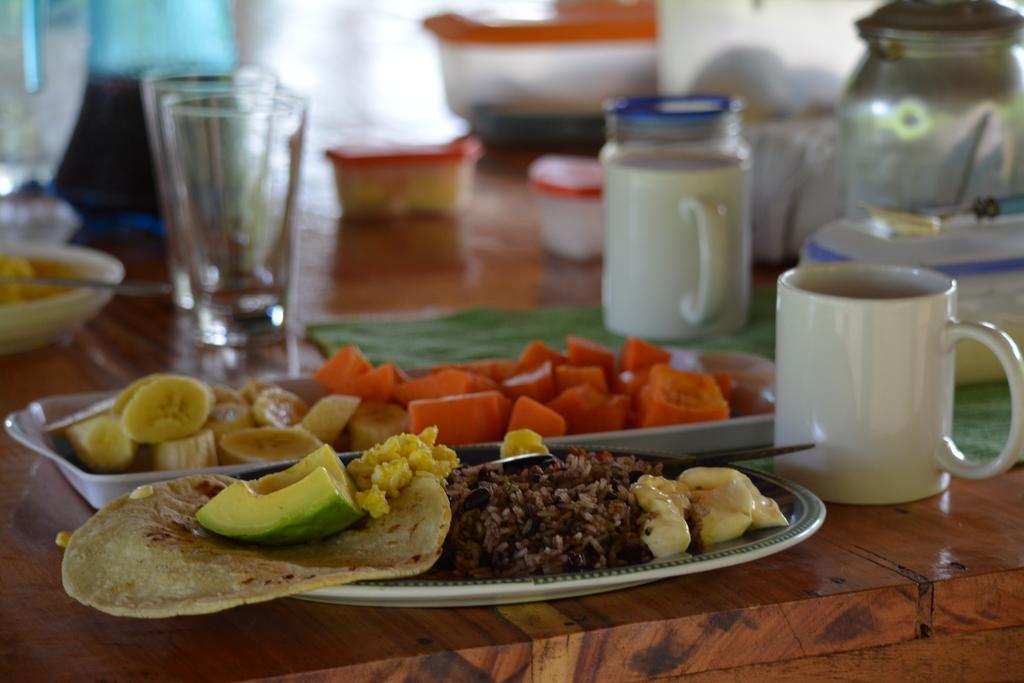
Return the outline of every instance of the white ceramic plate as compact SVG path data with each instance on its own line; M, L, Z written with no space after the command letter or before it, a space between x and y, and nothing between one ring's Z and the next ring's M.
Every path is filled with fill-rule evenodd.
M776 500L789 522L789 526L753 531L734 541L718 545L704 553L664 558L637 565L544 576L502 579L431 579L429 574L409 579L358 583L320 589L296 596L303 599L339 604L390 607L444 607L505 604L573 597L621 589L670 577L707 571L749 562L784 550L806 540L819 529L825 518L825 506L819 498L803 487L778 477L738 467L748 475L761 492ZM470 464L496 459L499 455L494 447L457 448L463 462ZM641 453L627 452L651 459L672 459L667 454Z
M740 416L721 421L578 435L546 440L549 444L568 443L596 447L694 453L755 447L771 444L773 440L772 388L774 384L774 365L764 358L742 353L699 353L675 350L672 363L675 367L698 369L710 372L732 372L735 384L733 402ZM251 464L168 472L135 472L120 474L97 474L87 471L76 458L67 441L47 433L46 426L113 396L110 392L45 397L6 417L5 427L10 436L23 445L57 464L68 481L95 509L141 485L149 484L201 471L232 475L251 469ZM312 378L284 378L274 380L310 403L325 393Z
M0 305L0 354L13 353L43 346L71 333L93 316L108 302L112 295L110 290L82 288L31 301ZM81 277L117 283L122 281L124 274L123 264L112 256L100 251L72 245L17 242L0 242L0 254L23 257L67 264Z

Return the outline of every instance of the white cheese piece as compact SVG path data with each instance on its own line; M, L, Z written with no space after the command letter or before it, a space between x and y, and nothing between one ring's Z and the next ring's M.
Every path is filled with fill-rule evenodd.
M692 515L703 545L707 546L737 538L751 528L755 529L776 526L786 526L788 522L780 510L776 501L763 495L746 475L732 468L694 467L683 472L679 479L692 489L693 510Z
M686 520L686 512L690 505L689 496L689 488L681 482L651 475L643 475L632 485L631 490L641 508L653 516L644 523L643 539L655 558L665 557L680 554L687 550L691 541L690 531Z

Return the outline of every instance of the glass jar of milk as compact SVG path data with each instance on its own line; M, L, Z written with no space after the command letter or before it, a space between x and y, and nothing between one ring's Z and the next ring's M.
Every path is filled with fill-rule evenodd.
M750 219L750 151L741 136L741 102L727 96L693 96L626 98L611 101L606 107L607 141L600 154L604 170L605 247L602 292L605 327L614 333L663 340L679 340L734 332L746 323L749 309L751 256Z

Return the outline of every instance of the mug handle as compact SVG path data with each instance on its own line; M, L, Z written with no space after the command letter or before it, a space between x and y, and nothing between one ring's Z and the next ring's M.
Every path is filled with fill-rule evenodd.
M964 340L971 340L981 343L994 353L1001 364L1009 384L1011 403L1011 414L1008 438L999 456L986 462L977 463L967 460L950 436L946 436L936 455L939 466L956 476L971 479L982 479L1000 474L1011 468L1018 460L1024 447L1024 432L1021 428L1022 412L1022 400L1024 396L1024 367L1019 349L1010 336L989 323L954 321L947 323L943 341L946 348L951 351L955 344Z
M692 216L697 228L699 264L697 290L681 299L679 307L682 318L691 325L702 324L715 316L720 308L722 295L727 285L727 275L725 261L726 241L722 238L728 234L728 227L723 217L725 210L722 206L706 198L700 197L688 197L679 201L678 208L681 216L686 219L688 215Z

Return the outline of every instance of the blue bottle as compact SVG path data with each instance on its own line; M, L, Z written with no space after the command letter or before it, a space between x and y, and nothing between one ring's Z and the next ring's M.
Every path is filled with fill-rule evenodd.
M236 64L237 56L230 0L91 0L89 8L89 76L77 123L56 176L56 189L84 215L87 228L127 227L160 230L157 203L140 90L141 77L150 69L201 69L213 72L230 70Z

